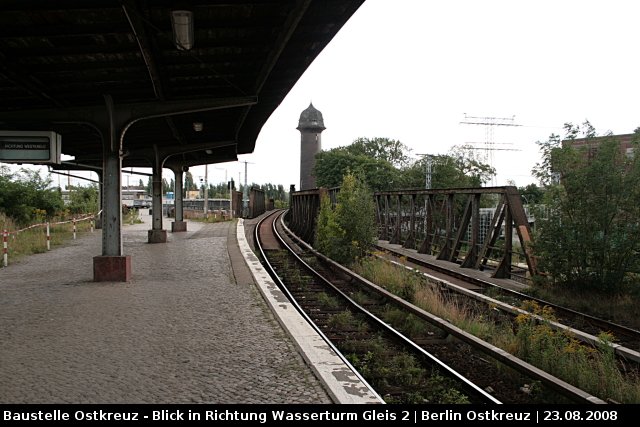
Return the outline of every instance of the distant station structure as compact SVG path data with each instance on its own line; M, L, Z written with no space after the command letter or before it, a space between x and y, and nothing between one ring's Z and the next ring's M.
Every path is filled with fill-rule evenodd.
M316 188L316 178L313 171L315 164L315 155L321 151L321 134L325 129L322 113L318 110L310 103L309 107L301 113L297 129L301 132L300 182L300 191L310 189Z

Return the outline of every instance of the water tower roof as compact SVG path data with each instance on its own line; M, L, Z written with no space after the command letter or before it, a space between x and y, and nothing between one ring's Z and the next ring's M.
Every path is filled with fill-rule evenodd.
M322 113L314 107L312 103L310 103L309 107L301 113L299 121L298 130L307 129L315 129L324 130L325 128L323 120Z

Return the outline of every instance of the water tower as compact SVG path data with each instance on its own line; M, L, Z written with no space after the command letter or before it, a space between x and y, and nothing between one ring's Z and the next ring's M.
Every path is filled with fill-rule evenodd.
M302 112L299 120L299 124L297 128L301 134L301 150L300 173L300 190L312 189L317 187L315 175L313 173L313 169L315 165L315 155L321 151L321 133L325 129L322 114L310 103L309 107Z

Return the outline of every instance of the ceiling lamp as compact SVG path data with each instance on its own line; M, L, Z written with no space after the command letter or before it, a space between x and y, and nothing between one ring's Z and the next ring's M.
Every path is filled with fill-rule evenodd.
M175 10L171 12L171 19L173 31L174 42L178 50L190 50L193 46L194 33L193 30L193 12L186 10Z
M193 122L193 128L195 132L201 132L203 129L203 123L201 122Z

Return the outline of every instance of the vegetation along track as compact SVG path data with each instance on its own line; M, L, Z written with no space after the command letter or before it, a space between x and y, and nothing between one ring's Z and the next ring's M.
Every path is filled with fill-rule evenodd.
M533 302L539 309L553 315L553 319L540 319L547 322L553 329L569 331L578 339L591 345L597 346L600 341L598 337L603 332L608 333L613 339L611 346L623 363L631 362L640 363L640 331L564 307L523 293L515 290L505 288L491 282L474 277L434 264L413 256L406 250L394 251L384 247L376 246L383 254L383 258L401 265L406 268L413 269L428 277L450 291L455 292L485 303L493 309L497 309L515 316L526 314L534 316L540 316L523 309ZM404 261L398 263L400 257Z
M433 316L353 274L344 268L325 259L319 262L317 254L301 242L293 246L299 254L297 259L284 249L284 236L276 245L274 215L256 226L256 241L261 248L262 255L275 270L273 274L285 282L291 296L341 352L345 354L362 375L388 402L441 403L466 402L513 403L562 402L582 402L603 403L603 401L553 377ZM275 221L278 229L287 229L281 221ZM301 267L300 259L304 260L306 267Z

